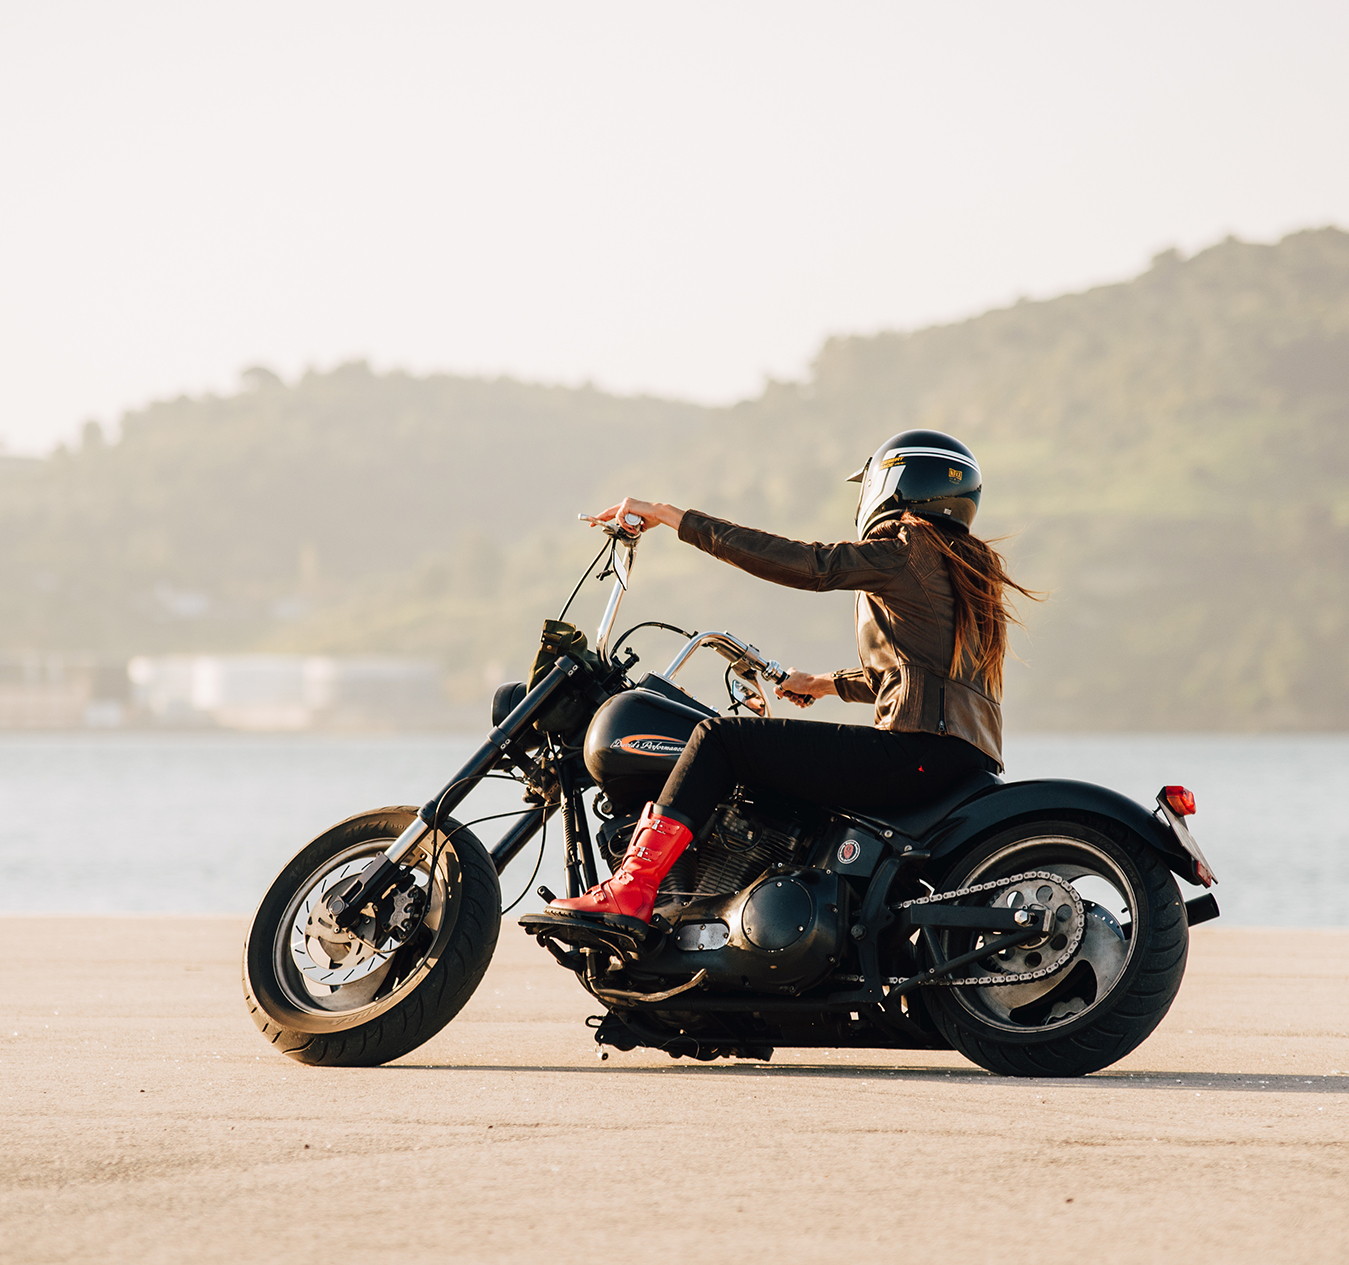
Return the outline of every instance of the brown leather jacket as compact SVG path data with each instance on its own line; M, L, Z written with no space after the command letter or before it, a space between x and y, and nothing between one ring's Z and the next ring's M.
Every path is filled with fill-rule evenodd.
M679 538L758 577L790 587L816 591L857 589L856 624L860 667L833 673L839 696L849 702L875 702L875 727L891 730L951 735L969 742L1001 765L1001 706L982 677L973 675L966 663L956 675L950 675L954 630L953 596L944 557L923 532L904 529L898 539L830 544L804 543L738 525L691 510L684 513Z

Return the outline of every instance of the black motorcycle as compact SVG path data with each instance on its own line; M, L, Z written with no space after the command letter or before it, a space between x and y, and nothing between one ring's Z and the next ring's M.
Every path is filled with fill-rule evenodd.
M1179 989L1187 957L1188 926L1219 914L1211 893L1183 904L1173 874L1208 888L1214 877L1185 823L1195 804L1183 786L1163 787L1153 812L1106 788L1071 780L1010 782L980 771L940 798L897 811L864 813L740 787L722 804L661 885L652 923L523 915L519 924L593 995L603 1013L590 1020L600 1054L643 1046L697 1059L769 1059L775 1047L954 1048L990 1071L1012 1075L1073 1076L1102 1069L1133 1050L1161 1021ZM499 873L560 812L568 895L577 895L618 864L642 806L657 795L696 724L718 713L675 684L680 668L704 647L724 657L731 709L769 713L767 682L781 683L788 673L749 644L726 632L691 634L666 670L632 679L637 656L620 648L641 624L609 643L641 528L608 524L605 547L590 565L616 577L594 648L563 616L547 623L529 681L497 690L488 739L440 793L421 807L389 807L357 815L320 834L285 867L261 901L245 945L243 981L253 1019L273 1046L304 1063L368 1067L403 1056L440 1031L466 1003L488 968L502 919ZM451 813L489 776L519 781L526 805L491 852ZM592 837L583 796L591 788L597 829Z

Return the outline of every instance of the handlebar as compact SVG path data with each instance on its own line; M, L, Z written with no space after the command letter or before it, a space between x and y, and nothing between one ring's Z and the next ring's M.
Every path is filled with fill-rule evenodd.
M616 578L596 636L595 651L602 662L608 662L608 640L612 632L618 610L628 586L631 565L635 558L635 551L643 529L640 515L626 514L622 523L615 520L604 520L580 513L577 519L599 526L613 543L610 552L610 569L606 569L601 578L612 572Z
M709 646L730 663L732 671L750 681L756 673L775 685L781 685L791 674L775 660L765 658L757 648L728 632L712 632L694 635L681 649L663 675L670 681L693 653L704 646ZM621 519L602 520L592 515L578 514L577 519L599 527L612 539L627 546L629 564L637 541L645 530L640 515L628 513ZM627 586L627 566L620 561L615 550L614 562L619 574L601 623L596 642L596 652L604 659L619 604ZM813 698L784 691L784 696L807 707L813 703Z
M680 651L663 674L668 679L672 679L688 659L697 649L708 646L730 662L733 670L750 673L757 672L775 684L780 684L789 674L777 661L764 658L757 648L727 632L708 632L692 637Z

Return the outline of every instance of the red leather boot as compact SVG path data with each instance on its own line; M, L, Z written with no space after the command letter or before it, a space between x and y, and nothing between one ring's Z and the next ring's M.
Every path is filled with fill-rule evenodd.
M625 855L613 877L593 887L579 897L553 900L547 907L547 912L563 915L615 915L650 923L658 886L692 838L692 831L676 819L660 815L654 803L648 803L640 817Z

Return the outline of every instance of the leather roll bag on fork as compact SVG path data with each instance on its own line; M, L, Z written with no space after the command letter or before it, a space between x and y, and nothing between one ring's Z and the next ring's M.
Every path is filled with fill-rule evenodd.
M963 973L989 982L924 989L924 998L939 1029L955 1048L983 1067L1000 1074L1022 1076L1078 1076L1102 1069L1137 1047L1162 1020L1179 990L1188 951L1188 925L1180 891L1158 853L1122 825L1101 820L1031 822L1000 833L957 860L938 883L938 890L949 890L1033 871L1049 872L1070 883L1081 899L1084 923L1081 945L1065 967L1048 978L1020 984L999 984L1000 973L1021 974L1049 959L1073 933L1066 919L1077 916L1066 902L1055 905L1054 883L1011 884L996 897L997 904L1040 903L1055 907L1061 922L1043 939L1009 949ZM943 930L934 937L944 959L977 948L978 932Z

